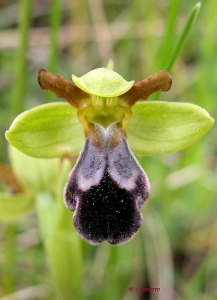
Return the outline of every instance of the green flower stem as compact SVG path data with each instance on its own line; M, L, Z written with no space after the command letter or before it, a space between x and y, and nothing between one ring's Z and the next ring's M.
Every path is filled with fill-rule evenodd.
M82 257L83 255L81 247L81 241L72 224L72 212L66 209L66 208L63 204L63 197L62 192L72 164L67 160L63 160L57 188L57 208L54 227L53 233L50 238L47 244L47 252L54 284L59 300L75 300L80 299L82 276L82 271L83 262Z
M13 98L12 107L12 111L15 116L22 112L24 109L24 104L26 92L25 93L26 88L27 68L27 60L26 60L29 41L29 32L31 16L31 8L32 0L20 0L20 12L19 35L20 33L19 40L19 45L15 65L14 91Z
M36 206L39 222L41 234L43 241L46 243L47 240L51 235L53 228L54 219L55 213L55 203L50 193L48 192L41 192L36 195Z
M62 202L62 196L61 198L61 206L59 206L53 233L47 241L46 246L47 254L50 270L52 277L53 281L53 285L56 291L59 300L75 300L80 299L81 284L82 278L82 254L81 243L80 239L74 229L71 221L72 213L65 208Z
M62 11L61 6L62 1L58 0L54 0L50 2L52 6L51 9L50 32L50 53L49 57L48 68L51 72L56 73L58 64L59 50L59 34L61 23L61 15ZM56 101L55 100L55 96L50 93L47 93L46 100L48 102Z
M165 68L168 72L171 70L174 64L174 63L178 56L184 44L189 33L198 15L201 5L201 4L199 1L194 7L190 14L190 15L180 36L170 56L169 60L166 65Z
M15 265L16 261L16 246L15 242L16 234L16 225L12 223L7 225L6 224L5 233L5 254L4 271L2 275L3 275L4 281L4 288L7 294L14 292L15 288L15 284L16 278L15 280L16 269Z
M52 198L51 194L44 192L37 195L36 204L37 202L37 209L43 242L44 243L51 274L53 285L59 300L74 300L79 299L80 295L82 275L82 258L81 243L80 239L74 230L71 221L72 213L68 210L67 210L63 204L63 199L62 192L69 170L69 165L67 161L63 163L63 167L60 176L60 181L57 187L56 203Z

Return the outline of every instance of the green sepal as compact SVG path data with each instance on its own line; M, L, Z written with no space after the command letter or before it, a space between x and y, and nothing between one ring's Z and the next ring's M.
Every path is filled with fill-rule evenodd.
M113 71L106 68L99 68L89 72L81 77L79 77L79 78L74 75L72 75L72 79L76 86L77 86L84 91L90 94L95 95L102 97L115 97L123 94L129 90L133 85L135 81L127 81L121 76L117 73Z
M156 101L149 101L145 102L140 102L135 104L132 108L132 118L127 126L127 138L132 151L140 155L150 156L151 155L167 154L179 151L187 147L204 135L212 126L214 121L204 109L196 105L187 103L175 103Z
M68 104L59 102L60 103L53 103L42 105L27 111L19 115L13 122L6 134L6 138L10 144L25 154L38 158L51 158L60 157L69 154L73 155L78 153L81 149L84 142L84 136L82 127L77 118L77 111Z
M27 214L31 212L31 211L34 207L34 198L32 194L30 193L26 193L12 194L0 192L0 220L6 222L14 222L25 216Z

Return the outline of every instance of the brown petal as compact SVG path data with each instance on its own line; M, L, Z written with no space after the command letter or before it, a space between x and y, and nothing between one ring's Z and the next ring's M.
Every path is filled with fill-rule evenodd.
M84 104L84 99L86 99L90 98L89 94L86 93L76 86L72 84L67 80L59 76L56 76L43 69L39 69L38 72L38 81L41 88L52 92L59 98L62 98L66 100L69 104L78 109L78 108L82 108Z
M131 106L133 106L137 100L145 100L152 94L156 92L165 92L169 90L170 90L172 83L172 79L169 73L163 70L162 70L157 73L148 77L148 78L134 84L130 90L124 94L118 97L129 103L127 104Z

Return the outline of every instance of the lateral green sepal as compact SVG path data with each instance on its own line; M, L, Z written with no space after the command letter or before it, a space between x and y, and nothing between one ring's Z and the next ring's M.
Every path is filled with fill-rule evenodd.
M136 153L140 155L149 156L153 155L166 154L179 151L187 147L204 135L212 126L214 121L209 115L207 111L196 105L187 103L174 103L158 101L148 101L146 102L137 102L132 108L132 118L127 126L127 136L130 147Z

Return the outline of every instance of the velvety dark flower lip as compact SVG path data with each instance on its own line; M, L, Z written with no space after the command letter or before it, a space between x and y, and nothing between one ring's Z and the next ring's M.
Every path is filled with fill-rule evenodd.
M66 206L71 210L75 210L73 221L75 227L79 235L85 240L94 245L98 244L105 240L112 244L122 244L134 236L137 232L141 224L142 219L142 215L139 210L145 203L148 198L150 190L149 180L129 148L122 129L116 124L112 124L106 129L97 124L93 124L93 128L87 136L85 145L75 166L71 172L65 188L64 196Z

